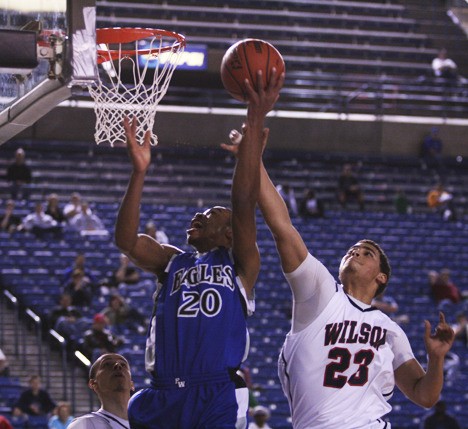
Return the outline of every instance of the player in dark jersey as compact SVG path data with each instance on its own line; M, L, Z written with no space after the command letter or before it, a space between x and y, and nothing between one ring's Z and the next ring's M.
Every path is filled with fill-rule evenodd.
M284 77L273 74L267 89L256 92L247 84L249 99L244 138L240 146L233 177L231 197L232 211L224 207L216 206L194 216L187 231L187 242L197 251L185 252L171 245L158 243L154 238L138 233L140 214L139 210L145 175L150 164L150 133L146 134L142 146L136 140L136 121L125 118L124 125L126 131L128 151L133 167L130 181L119 211L115 232L117 245L138 267L158 275L158 286L154 299L154 308L148 332L145 363L152 380L151 387L137 392L130 401L129 418L132 429L158 429L229 428L246 427L247 421L248 393L246 387L240 388L241 380L235 374L247 354L249 342L245 317L254 310L254 285L259 272L260 260L256 240L255 210L260 183L259 167L262 149L264 119L277 100Z

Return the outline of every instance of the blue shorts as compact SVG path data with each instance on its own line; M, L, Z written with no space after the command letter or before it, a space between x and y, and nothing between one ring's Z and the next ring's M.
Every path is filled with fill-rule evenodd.
M130 427L134 429L234 429L247 427L248 391L247 387L237 388L235 382L230 380L224 381L191 384L185 381L178 384L174 383L167 386L147 388L139 391L131 397L128 410Z

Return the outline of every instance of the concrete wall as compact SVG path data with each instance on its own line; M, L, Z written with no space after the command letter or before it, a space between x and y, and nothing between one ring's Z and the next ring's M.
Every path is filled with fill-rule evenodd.
M268 117L267 124L271 130L269 147L317 152L345 153L375 155L390 155L417 156L421 140L434 124L430 119L422 123L412 124L383 121L365 121L359 120ZM214 147L223 141L227 142L227 135L231 129L240 127L245 113L242 109L236 115L216 114L157 112L155 128L161 144L167 144ZM43 140L93 141L95 115L91 109L57 107L24 132L18 135L17 139L29 138ZM449 125L439 124L440 135L444 143L444 156L468 156L468 127L460 125Z

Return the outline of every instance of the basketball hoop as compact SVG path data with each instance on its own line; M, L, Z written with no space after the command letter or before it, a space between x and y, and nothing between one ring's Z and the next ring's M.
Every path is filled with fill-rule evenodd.
M152 145L157 145L157 136L152 132L158 104L166 93L173 73L178 63L179 58L185 47L185 37L176 33L160 29L138 28L102 28L96 30L97 55L100 72L100 77L96 83L88 88L94 101L96 118L95 140L97 144L104 142L109 142L111 146L119 142L126 143L125 133L122 123L124 116L136 117L138 121L137 138L141 143L147 130L151 130L152 136L151 141Z

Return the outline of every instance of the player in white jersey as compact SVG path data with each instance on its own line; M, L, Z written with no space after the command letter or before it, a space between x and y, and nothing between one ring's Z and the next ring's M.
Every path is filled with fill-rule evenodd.
M326 268L310 254L298 231L293 226L283 199L278 193L263 165L261 165L260 209L275 239L283 270L293 292L293 314L291 331L287 335L279 360L279 374L284 392L290 404L293 428L300 429L390 428L389 424L381 419L392 409L387 401L392 394L395 383L410 400L423 407L430 408L437 402L443 385L443 369L444 359L454 340L454 334L442 313L435 333L431 335L431 324L426 320L424 337L429 363L425 372L414 356L408 340L402 329L381 312L371 306L371 300L385 289L391 273L388 259L378 244L370 240L363 240L353 245L342 259L339 274L342 285L338 284ZM221 145L235 154L240 134L234 129L230 135L233 146ZM265 145L268 135L267 128L264 132Z
M127 413L127 408L131 393L134 389L131 373L128 361L121 355L113 353L101 355L90 368L88 387L95 392L101 403L101 407L98 411L89 413L77 418L69 425L68 429L130 429Z

